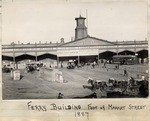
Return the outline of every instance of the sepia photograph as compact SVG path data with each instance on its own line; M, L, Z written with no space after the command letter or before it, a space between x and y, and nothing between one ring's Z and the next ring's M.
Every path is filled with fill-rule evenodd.
M92 99L137 98L149 98L149 56L147 30L148 32L148 17L147 2L142 1L136 2L111 2L107 1L95 2L79 2L67 0L63 0L59 3L45 0L4 0L2 8L2 41L1 50L2 55L1 59L2 71L2 100L9 100L34 99Z

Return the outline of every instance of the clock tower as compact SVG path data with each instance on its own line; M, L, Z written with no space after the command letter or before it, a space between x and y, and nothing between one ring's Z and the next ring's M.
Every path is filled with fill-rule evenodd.
M75 29L75 40L81 39L82 38L87 37L87 27L85 25L85 19L87 18L81 17L81 14L80 17L76 18L75 18L77 25Z

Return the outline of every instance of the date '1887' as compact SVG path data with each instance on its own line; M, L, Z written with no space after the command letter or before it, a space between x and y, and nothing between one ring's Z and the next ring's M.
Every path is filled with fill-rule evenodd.
M75 113L75 117L84 117L88 119L89 121L89 112L85 112L77 111Z

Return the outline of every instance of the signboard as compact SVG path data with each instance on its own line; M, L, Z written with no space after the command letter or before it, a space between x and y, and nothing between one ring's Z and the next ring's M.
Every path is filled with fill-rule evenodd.
M72 50L68 49L70 50L59 50L58 49L57 54L59 57L68 56L85 56L94 55L98 55L98 49L84 49Z

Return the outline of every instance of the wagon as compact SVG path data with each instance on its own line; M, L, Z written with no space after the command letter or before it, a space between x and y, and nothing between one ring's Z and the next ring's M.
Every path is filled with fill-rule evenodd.
M67 69L74 69L75 67L74 61L73 60L69 60L68 63Z

